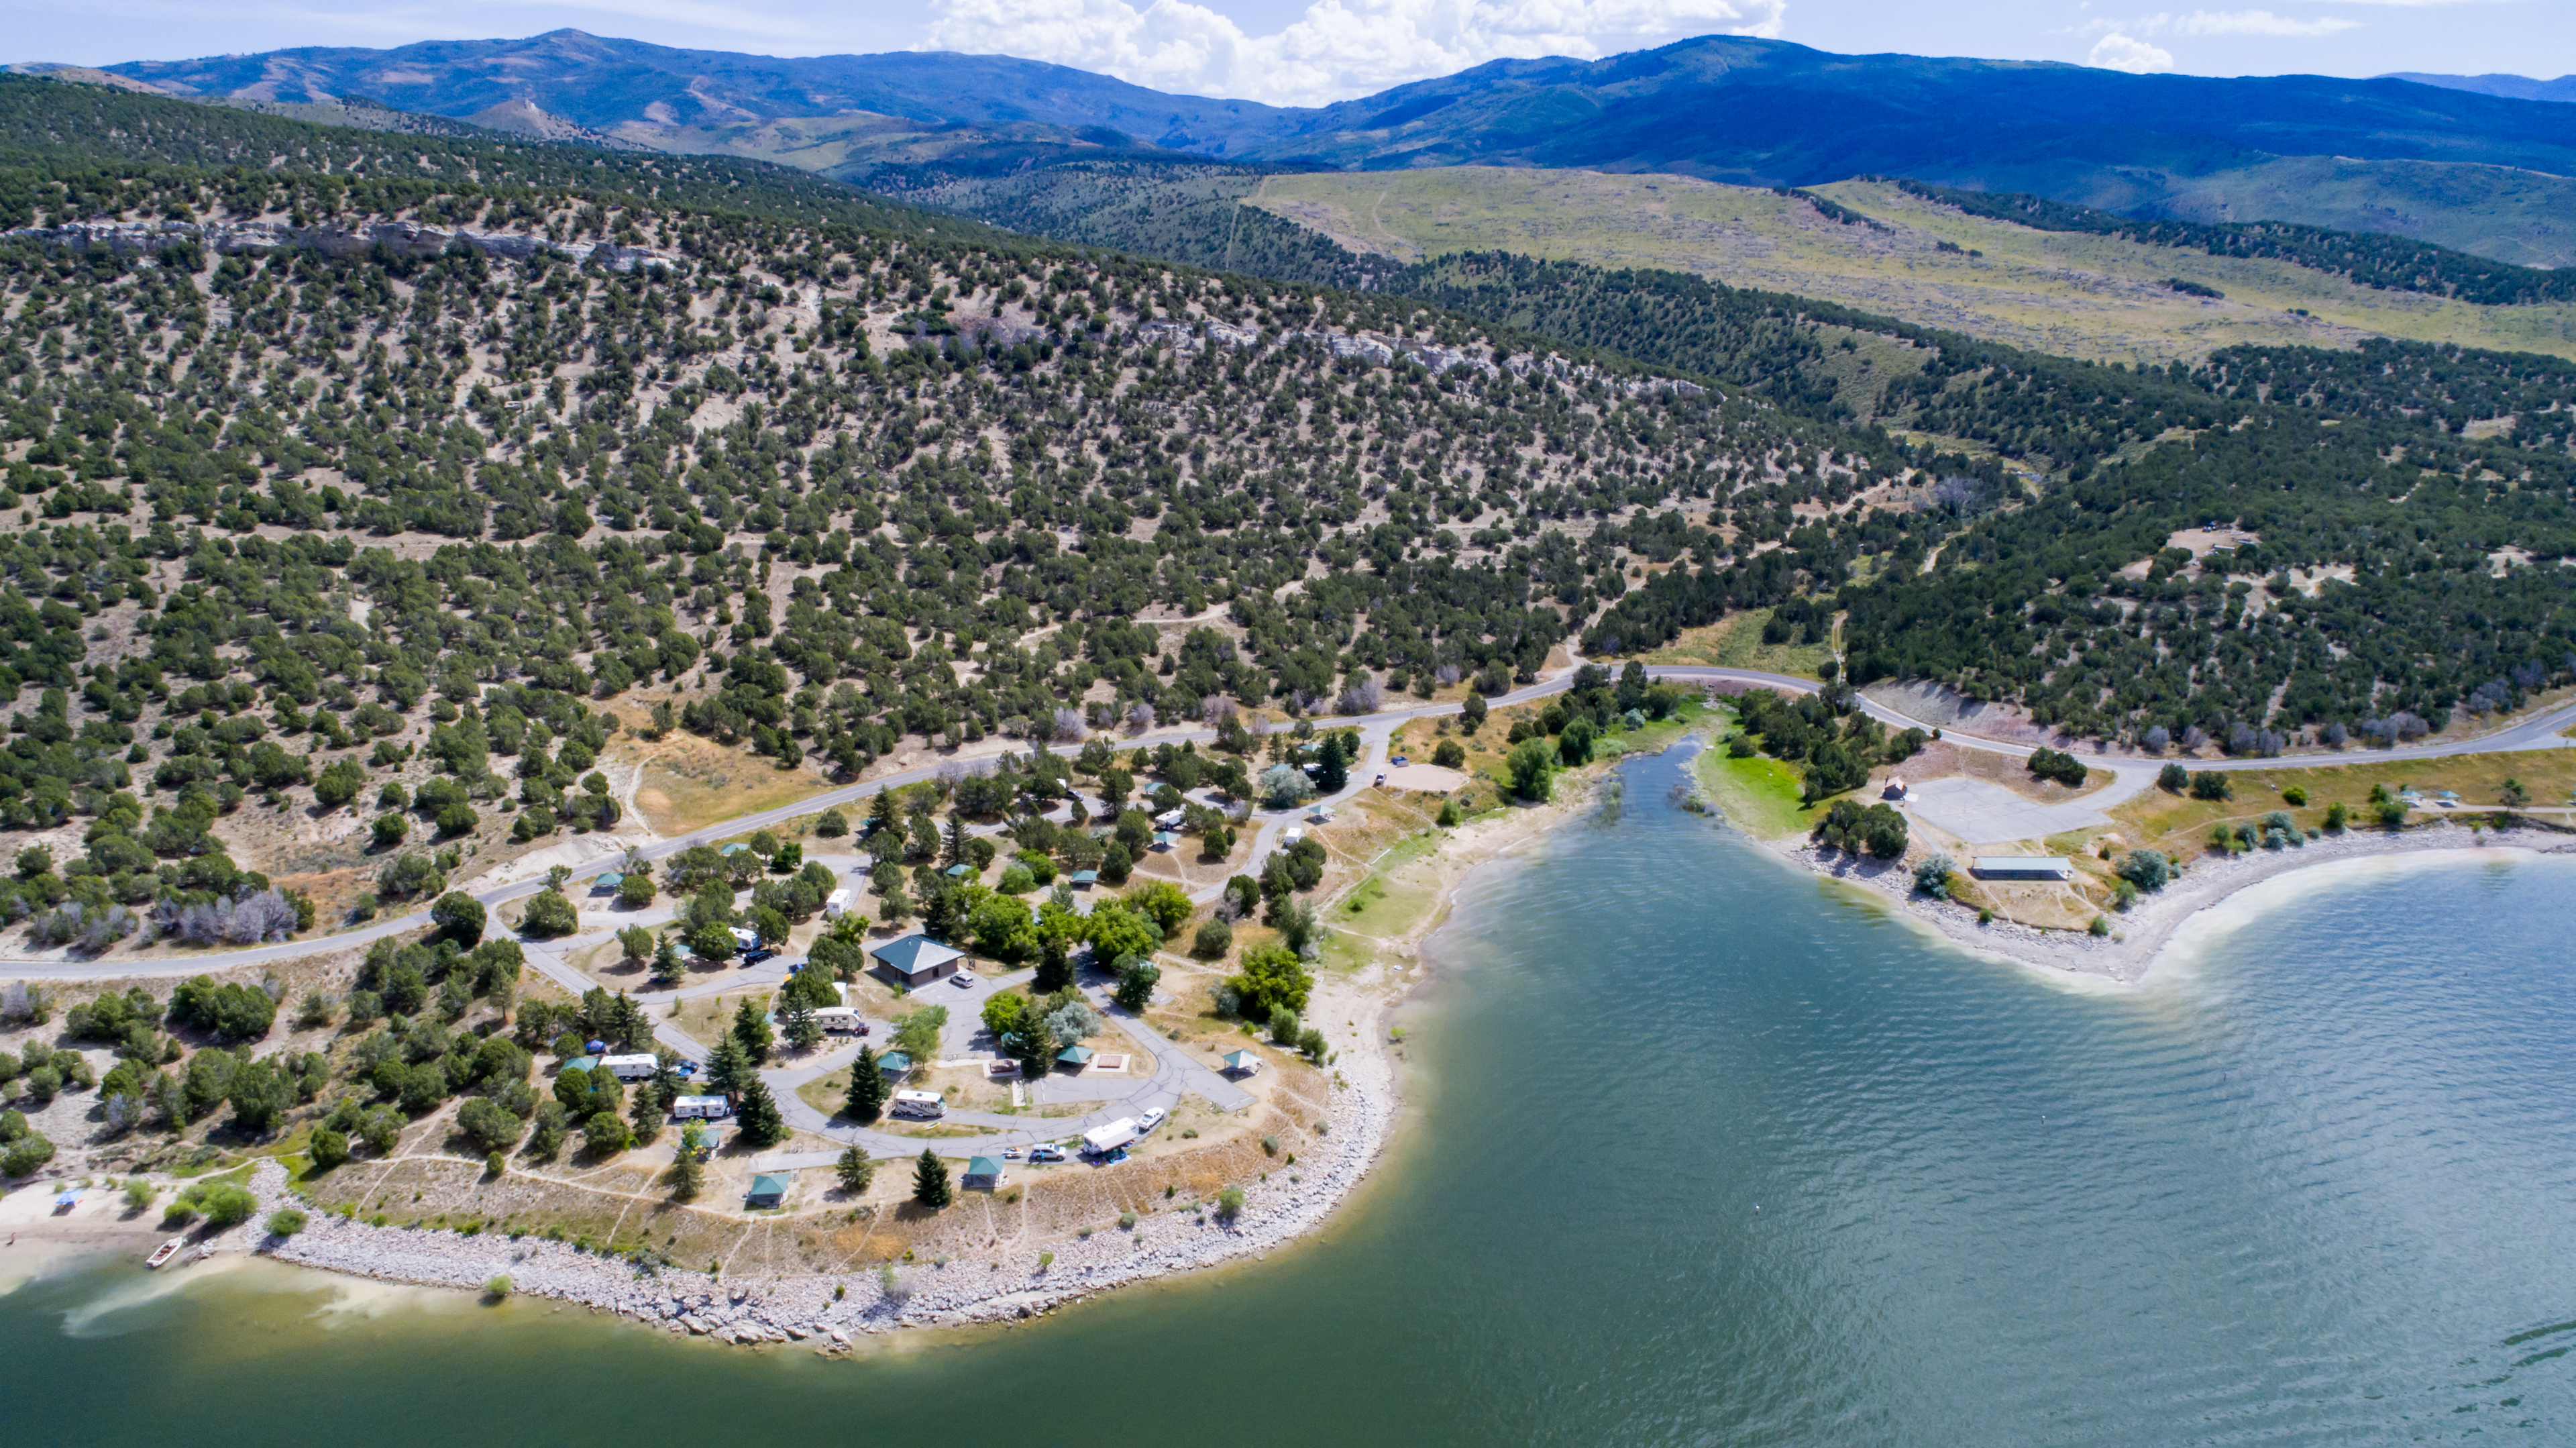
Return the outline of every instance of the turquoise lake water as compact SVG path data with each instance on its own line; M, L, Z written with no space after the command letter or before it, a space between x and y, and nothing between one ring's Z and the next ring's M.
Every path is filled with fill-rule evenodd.
M1022 1329L929 1342L848 1362L717 1349L522 1300L496 1310L373 1292L274 1267L149 1296L137 1264L110 1264L0 1297L0 1442L26 1443L656 1444L840 1439L969 1444L2342 1444L2575 1438L2576 1296L2576 1009L2569 994L2576 860L2459 861L2345 873L2255 910L2140 990L2081 989L1931 945L1872 905L1786 869L1722 827L1667 802L1687 766L1680 754L1626 766L1624 805L1474 879L1437 947L1440 981L1409 1013L1408 1114L1378 1179L1320 1240L1240 1269L1123 1292Z

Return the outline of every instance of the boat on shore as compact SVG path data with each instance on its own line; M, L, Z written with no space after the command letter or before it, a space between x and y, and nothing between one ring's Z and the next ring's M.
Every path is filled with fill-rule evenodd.
M165 1265L185 1247L184 1238L173 1238L158 1247L147 1259L147 1268L157 1269Z

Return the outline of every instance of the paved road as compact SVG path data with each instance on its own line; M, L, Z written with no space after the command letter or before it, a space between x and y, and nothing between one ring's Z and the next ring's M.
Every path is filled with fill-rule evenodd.
M139 960L114 955L83 961L62 956L0 957L0 980L172 977L267 963L368 944L377 939L427 926L425 909L330 935L274 944ZM2475 740L2302 756L2285 761L2291 767L2440 758L2453 755L2570 746L2562 731L2576 725L2576 703L2569 703ZM792 804L740 816L711 831L637 847L642 858L655 861L713 837L746 833L865 800L884 789L933 779L945 761L822 792ZM1318 727L1359 727L1367 746L1364 760L1352 768L1352 786L1335 799L1358 793L1377 768L1393 730L1410 721L1458 713L1460 704L1442 703L1387 710L1365 716L1317 719ZM2072 802L2100 812L2151 787L2163 761L2098 752L2088 763L2114 773L2115 783ZM1651 676L1682 682L1735 682L1805 693L1818 687L1814 681L1755 670L1670 665L1649 667ZM1566 689L1579 662L1488 702L1497 706L1528 702ZM534 878L491 887L473 895L489 909L536 893L545 883ZM1153 731L1118 741L1121 748L1213 739L1212 729ZM2026 757L2033 747L1945 731L1947 743L2013 757ZM1295 812L1266 812L1256 838L1255 861L1265 856ZM1892 727L1931 727L1865 696L1859 707ZM2192 762L2193 769L2241 770L2284 767L2284 760L2224 759ZM619 850L574 868L571 879L577 883L614 869L625 856ZM1214 896L1221 884L1194 891L1201 901ZM1052 752L1070 755L1078 746L1055 745Z

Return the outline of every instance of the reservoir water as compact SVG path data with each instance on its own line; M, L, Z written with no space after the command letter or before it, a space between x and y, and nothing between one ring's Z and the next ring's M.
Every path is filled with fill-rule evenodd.
M825 1440L1034 1444L2370 1444L2460 1439L2563 1444L2575 1436L2576 1302L2576 1018L2567 946L2576 925L2576 859L2464 861L2339 873L2205 935L2182 965L2138 990L2083 989L1929 944L1869 903L1787 870L1717 824L1669 804L1680 755L1627 765L1624 805L1474 879L1437 947L1439 982L1409 1014L1408 1115L1376 1181L1322 1239L1239 1269L1117 1294L1021 1329L905 1345L848 1362L716 1349L529 1300L485 1310L455 1298L378 1291L270 1266L167 1292L124 1263L39 1282L0 1300L0 1441L16 1443L680 1444Z

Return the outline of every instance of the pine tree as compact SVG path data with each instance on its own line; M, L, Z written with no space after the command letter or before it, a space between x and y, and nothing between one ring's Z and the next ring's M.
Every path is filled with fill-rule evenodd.
M658 1136L666 1109L661 1093L649 1087L637 1091L631 1104L630 1113L633 1140L639 1145L648 1145Z
M889 846L879 836L891 836L897 843L891 847L899 850L904 828L895 790L881 788L872 798L870 811L863 835L872 853L881 855Z
M787 1128L777 1105L766 1084L755 1077L742 1091L737 1117L743 1140L756 1147L770 1147L787 1136Z
M699 1156L704 1140L704 1129L693 1120L684 1129L675 1157L672 1178L674 1199L682 1201L692 1200L699 1192L702 1179L702 1169Z
M875 1165L861 1147L852 1144L840 1157L836 1167L839 1183L846 1193L855 1196L865 1192L872 1180Z
M679 953L673 941L666 937L658 943L651 957L650 977L656 986L676 985L682 978L685 972Z
M944 1208L953 1201L954 1193L948 1170L931 1149L925 1148L917 1162L913 1195L914 1202L935 1209Z
M964 862L967 856L968 834L966 823L962 815L952 814L946 831L942 859L943 865L952 866Z
M812 1002L800 993L789 997L785 1011L785 1037L798 1051L810 1050L820 1042L823 1032Z
M719 1040L709 1061L708 1086L715 1092L721 1094L738 1093L757 1078L755 1065L739 1041L729 1034Z
M845 1117L863 1123L874 1122L881 1114L889 1093L874 1050L863 1045L851 1068L851 1077L842 1112Z
M1336 733L1327 733L1321 742L1318 752L1318 771L1315 785L1320 794L1329 795L1339 792L1348 785L1348 762L1344 754L1341 736Z
M736 1041L754 1065L768 1061L775 1038L761 1002L755 998L746 997L739 1002L730 1031L731 1038Z

